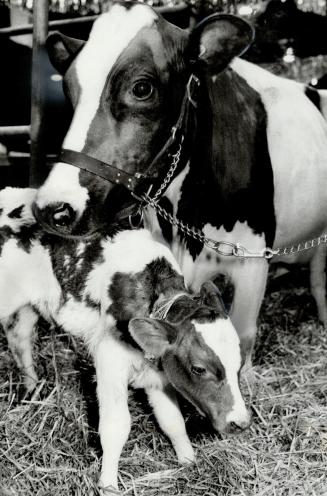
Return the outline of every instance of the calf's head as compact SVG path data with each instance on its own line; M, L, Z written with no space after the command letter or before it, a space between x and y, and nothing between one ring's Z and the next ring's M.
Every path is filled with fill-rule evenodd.
M165 321L151 318L138 318L130 321L129 329L134 339L144 351L160 359L164 371L170 383L204 415L210 420L214 428L219 432L233 432L244 429L250 425L250 415L245 405L239 386L239 374L241 366L240 342L236 331L227 315L216 288L212 283L205 283L199 296L193 299L188 296L182 297L175 301L170 308Z
M56 33L49 36L47 44L51 62L64 76L64 89L74 108L73 119L62 148L82 153L130 174L140 173L146 175L163 177L169 165L166 154L151 167L152 162L164 145L179 117L188 79L193 72L202 80L201 91L205 91L205 80L226 68L231 59L242 52L252 39L252 29L241 19L229 15L213 16L200 24L191 33L167 22L148 6L137 3L124 2L114 4L96 20L87 43ZM36 216L44 226L63 234L76 235L88 234L121 206L130 197L128 191L119 185L109 183L93 174L66 163L58 162L54 166L47 180L39 190L34 207Z

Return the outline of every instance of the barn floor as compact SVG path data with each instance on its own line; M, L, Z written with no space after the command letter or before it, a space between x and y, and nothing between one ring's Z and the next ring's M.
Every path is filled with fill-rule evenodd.
M253 387L243 383L243 391L253 407L254 422L249 430L237 436L223 438L217 437L191 407L183 405L189 433L197 452L197 465L187 468L178 466L172 448L164 436L158 432L150 410L141 394L131 393L132 432L121 458L120 470L122 494L136 496L170 496L174 495L195 496L276 496L327 496L327 332L316 324L314 303L307 291L307 270L296 269L293 273L271 282L261 314L260 329L254 368L255 382ZM65 335L50 331L43 325L36 343L38 369L42 381L32 399L18 401L21 391L19 377L2 334L0 346L0 496L77 496L96 495L96 481L100 465L100 451L96 428L97 423L93 376L93 371L80 344Z

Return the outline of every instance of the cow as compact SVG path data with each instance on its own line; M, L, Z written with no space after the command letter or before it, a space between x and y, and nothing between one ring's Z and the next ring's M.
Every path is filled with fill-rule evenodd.
M66 240L44 233L33 217L31 208L36 189L6 188L0 192L0 320L7 335L9 346L24 377L26 389L32 392L38 380L32 357L32 337L39 315L85 342L95 364L100 413L99 430L103 453L100 483L102 488L116 487L119 456L130 431L130 417L127 401L127 386L145 389L159 424L171 441L181 464L194 462L194 454L176 398L175 391L179 392L207 417L218 432L236 432L246 428L250 423L250 414L245 405L239 386L239 373L241 365L240 342L215 285L209 282L204 284L198 294L192 295L187 291L181 272L169 248L153 238L149 230L143 229L135 230L115 228L116 233L110 237L106 235L83 241Z
M327 50L326 38L327 20L325 15L321 15L314 12L305 12L300 9L295 0L270 0L267 5L264 11L257 16L255 20L255 26L257 34L256 40L246 56L249 60L253 60L257 62L272 62L282 57L285 50L285 44L292 46L296 55L301 58L326 54Z
M257 318L265 291L269 262L310 263L312 292L317 302L320 320L327 322L324 269L326 248L322 234L326 228L327 192L327 125L323 115L326 110L326 96L299 83L278 77L240 58L253 39L253 31L247 22L234 16L216 14L205 19L191 31L184 31L166 22L148 6L126 2L113 4L95 22L88 41L84 43L54 33L48 39L48 48L51 61L64 76L65 87L74 107L73 120L63 143L63 152L36 196L34 214L45 229L64 237L81 238L94 235L134 206L136 210L129 219L135 224L139 208L144 214L144 220L158 239L169 245L182 270L187 286L196 292L206 280L214 279L219 273L229 276L235 286L230 318L239 334L246 363L249 368L257 327Z

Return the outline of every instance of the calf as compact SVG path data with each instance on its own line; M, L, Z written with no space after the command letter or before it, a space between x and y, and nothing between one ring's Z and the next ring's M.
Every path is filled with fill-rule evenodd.
M34 221L31 211L35 191L7 188L0 192L1 223L0 238L0 319L8 337L8 341L18 365L23 372L27 389L32 390L37 380L31 353L31 336L39 314L86 342L95 363L100 413L99 431L103 450L101 485L117 487L118 460L130 429L130 416L127 403L127 386L145 389L160 426L171 440L180 462L193 462L194 455L174 393L176 389L211 421L214 428L221 433L249 426L250 418L240 391L238 375L241 367L240 341L213 283L205 283L198 294L193 297L186 289L181 272L169 249L153 239L148 230L120 231L110 239L104 236L84 241L68 241L44 233ZM156 363L148 360L150 354Z

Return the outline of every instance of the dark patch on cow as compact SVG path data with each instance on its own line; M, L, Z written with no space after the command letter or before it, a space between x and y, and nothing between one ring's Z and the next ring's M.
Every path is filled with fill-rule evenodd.
M40 232L40 228L36 224L31 226L21 226L19 233L15 233L9 226L3 226L0 230L0 256L4 245L9 239L13 238L15 239L19 248L21 248L28 253L30 253L31 246L33 241L38 238Z
M231 278L225 274L219 274L215 277L214 282L217 287L218 288L225 306L228 313L230 312L234 296L235 290L234 284L232 282Z
M122 6L127 10L129 10L135 7L136 3L133 1L125 0L127 1L115 1L115 3L117 3Z
M148 297L150 299L151 311L155 301L159 298L160 295L164 295L168 298L178 292L182 292L186 291L183 276L177 273L176 272L165 258L158 258L147 265L142 275L142 284Z
M84 298L83 302L84 302L86 306L90 308L99 312L100 312L101 308L101 306L100 302L93 300L90 294L87 294Z
M112 314L117 321L127 321L135 317L141 317L150 314L154 304L160 296L170 297L178 292L186 291L185 288L183 277L175 271L165 258L158 258L148 264L143 271L135 274L129 274L117 272L113 277L110 285L108 289L108 293L113 303L109 306L108 313Z
M7 332L12 331L18 323L19 319L19 311L15 312L14 312L10 317L7 322L6 327Z
M9 218L13 218L17 219L21 218L22 213L24 208L24 204L21 205L10 212L8 215Z
M315 89L307 85L305 88L305 94L306 96L313 104L320 112L321 110L320 97L319 92Z
M140 274L129 274L117 272L113 277L110 285L108 289L108 293L112 301L112 303L107 310L118 322L123 321L128 321L134 317L146 316L149 311L149 300L140 281Z
M92 269L103 261L102 249L101 244L101 239L95 239L84 243L84 249L83 254L80 258L77 253L79 242L70 240L66 240L52 235L44 234L41 240L41 244L48 249L54 274L57 279L64 294L68 293L81 303L83 296L83 292L85 288L86 281ZM81 263L77 266L77 262L81 259Z
M30 253L33 241L37 239L39 236L40 232L40 228L37 224L30 226L23 226L20 228L19 235L15 234L17 241L18 247L22 248L24 250L28 253Z
M193 319L200 323L205 323L212 322L222 315L214 308L206 305L202 302L200 298L192 298L187 296L177 299L173 304L169 310L167 314L167 319L169 322L177 324L186 320L187 319Z
M207 77L206 85L202 85L202 92L199 97L198 112L198 128L191 153L190 170L182 185L181 196L178 206L177 217L200 231L208 223L217 228L223 227L227 232L231 232L237 222L247 223L255 234L264 234L267 246L272 246L275 236L276 222L274 208L274 198L273 173L268 148L266 128L266 112L259 94L248 85L246 81L230 69L217 76L215 81ZM179 235L184 241L194 260L203 248L203 243L179 231Z
M3 212L3 208L0 208L0 216L1 216Z

